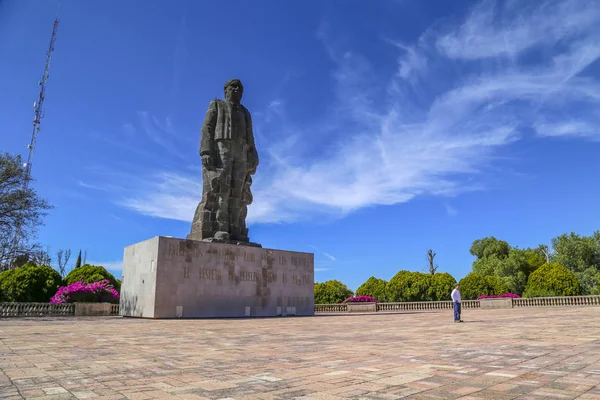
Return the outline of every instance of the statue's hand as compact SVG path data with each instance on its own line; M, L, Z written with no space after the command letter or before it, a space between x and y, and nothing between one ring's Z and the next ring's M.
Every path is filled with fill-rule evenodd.
M248 171L251 175L255 173L257 169L258 165L258 156L256 152L257 151L249 151L247 156L248 160Z
M202 155L202 164L206 169L210 170L214 169L214 163L213 159L211 155L205 154L206 155Z

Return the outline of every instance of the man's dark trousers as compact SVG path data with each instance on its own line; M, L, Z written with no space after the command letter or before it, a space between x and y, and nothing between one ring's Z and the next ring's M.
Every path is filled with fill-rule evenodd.
M461 303L455 302L453 302L454 314L454 321L459 321L461 318Z

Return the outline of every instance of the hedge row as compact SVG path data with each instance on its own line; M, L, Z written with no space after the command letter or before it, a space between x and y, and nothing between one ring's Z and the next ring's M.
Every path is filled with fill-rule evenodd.
M357 289L356 295L363 296L372 296L380 302L396 302L439 301L450 300L450 294L457 281L448 273L427 274L402 270L395 275L389 282L372 276ZM529 275L524 297L561 296L571 296L581 294L581 288L578 280L574 273L560 265L551 263L543 265ZM470 273L459 282L462 300L473 300L482 295L500 295L509 291L499 277L474 273ZM321 283L315 283L315 304L337 304L353 294L341 281L331 280Z
M120 282L109 272L102 266L85 265L74 269L63 280L58 272L51 267L46 265L25 264L23 266L0 273L0 301L9 302L49 302L52 296L56 293L60 286L65 286L79 281L89 283L100 281L107 279L116 290L120 292Z

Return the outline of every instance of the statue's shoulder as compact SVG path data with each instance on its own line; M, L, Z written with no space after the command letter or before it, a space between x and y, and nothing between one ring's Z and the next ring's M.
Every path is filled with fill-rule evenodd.
M223 104L224 102L223 100L216 98L215 98L210 102L209 107L217 107Z

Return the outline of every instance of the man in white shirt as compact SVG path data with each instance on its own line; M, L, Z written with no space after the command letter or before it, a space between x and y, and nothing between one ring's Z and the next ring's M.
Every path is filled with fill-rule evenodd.
M461 319L461 297L458 284L456 284L455 289L452 291L451 296L453 302L454 316L454 321L455 323L459 323L463 322Z

